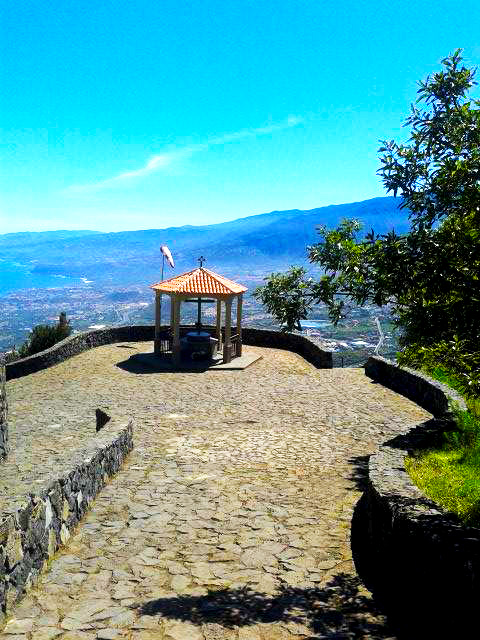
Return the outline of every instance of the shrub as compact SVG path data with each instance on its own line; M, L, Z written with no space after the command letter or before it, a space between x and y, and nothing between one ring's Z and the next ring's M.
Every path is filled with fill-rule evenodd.
M440 381L444 382L464 395L467 399L480 398L480 351L474 351L473 346L455 335L452 340L444 340L430 346L423 346L417 343L409 345L404 351L397 354L399 364L423 370Z
M70 324L66 319L65 315L61 314L59 322L55 325L38 325L33 328L27 341L20 347L19 351L20 357L26 357L40 352L53 346L70 335L72 330Z

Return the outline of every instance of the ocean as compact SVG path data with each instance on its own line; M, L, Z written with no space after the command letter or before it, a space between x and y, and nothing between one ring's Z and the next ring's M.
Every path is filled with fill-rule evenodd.
M50 274L36 273L31 271L31 266L14 262L8 262L0 261L0 296L20 290L25 289L41 288L64 287L86 283L85 279L74 277L68 277L62 274Z

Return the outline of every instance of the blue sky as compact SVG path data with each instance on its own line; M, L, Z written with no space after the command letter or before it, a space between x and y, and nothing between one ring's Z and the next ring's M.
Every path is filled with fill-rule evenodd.
M377 176L379 139L405 137L401 124L415 95L417 81L438 69L441 58L461 46L469 66L480 62L480 11L477 0L421 2L242 0L70 1L0 0L0 42L1 194L0 233L27 230L72 229L124 230L218 222L272 210L305 209L386 195Z

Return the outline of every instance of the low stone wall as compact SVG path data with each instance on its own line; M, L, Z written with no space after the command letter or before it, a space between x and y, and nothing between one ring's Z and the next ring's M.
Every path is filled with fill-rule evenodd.
M289 350L297 353L318 368L333 368L332 352L324 350L314 341L310 338L304 335L246 327L242 329L242 339L244 344L248 345L266 347Z
M7 364L6 369L6 378L9 380L33 373L59 363L73 356L95 347L118 342L139 341L149 341L154 339L154 326L146 325L115 327L79 333L71 336L42 352L26 358Z
M465 410L466 406L463 398L450 388L415 370L405 367L401 367L394 363L379 356L370 356L365 364L365 372L367 376L413 401L436 417L450 416L453 405L457 405L460 409Z
M7 421L8 413L8 408L5 384L6 379L5 372L5 366L3 360L0 359L0 462L5 459L8 453L8 425Z
M79 333L69 337L50 348L42 352L6 365L6 378L9 380L33 373L59 363L84 351L98 346L120 342L130 342L153 341L155 330L154 325L131 325L133 326L115 327ZM242 331L244 344L258 346L278 348L294 351L319 368L332 368L332 353L321 349L319 345L306 336L276 331L251 328L245 327Z
M83 450L75 452L72 456L69 471L51 479L31 493L28 499L22 502L14 502L0 515L0 618L6 615L35 581L57 549L68 541L72 531L83 516L93 499L110 477L118 471L126 456L133 449L133 428L131 420L127 425L111 419Z
M455 516L445 513L413 484L405 468L404 458L414 450L432 445L441 432L456 427L450 416L451 392L427 377L412 370L406 370L375 357L367 361L368 374L403 395L417 401L429 411L442 416L413 427L380 448L378 453L370 457L366 488L354 512L351 536L353 556L358 573L391 618L401 638L415 639L468 638L478 624L476 608L480 586L480 528L463 526Z
M370 458L368 485L355 510L352 526L352 551L358 573L399 630L409 639L470 638L478 623L477 604L480 591L480 529L461 525L455 517L441 512L436 504L426 498L411 481L404 467L405 450L386 447Z

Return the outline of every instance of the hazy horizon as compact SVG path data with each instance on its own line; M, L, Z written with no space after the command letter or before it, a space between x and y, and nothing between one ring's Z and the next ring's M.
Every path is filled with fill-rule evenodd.
M256 213L251 213L213 222L206 222L202 224L197 224L187 223L180 225L173 224L169 226L141 228L133 226L131 228L119 229L108 229L102 230L90 228L55 228L38 230L36 229L27 229L16 231L1 232L0 236L27 233L35 233L68 232L78 232L107 233L118 233L134 231L165 230L179 228L202 226L207 226L225 223L252 217L297 210L301 212L307 212L319 209L366 202L377 199L393 197L394 196L373 196L375 197L347 202L332 203L320 205L305 209L301 209L297 207L292 207L292 209L274 209L270 211L264 211Z

